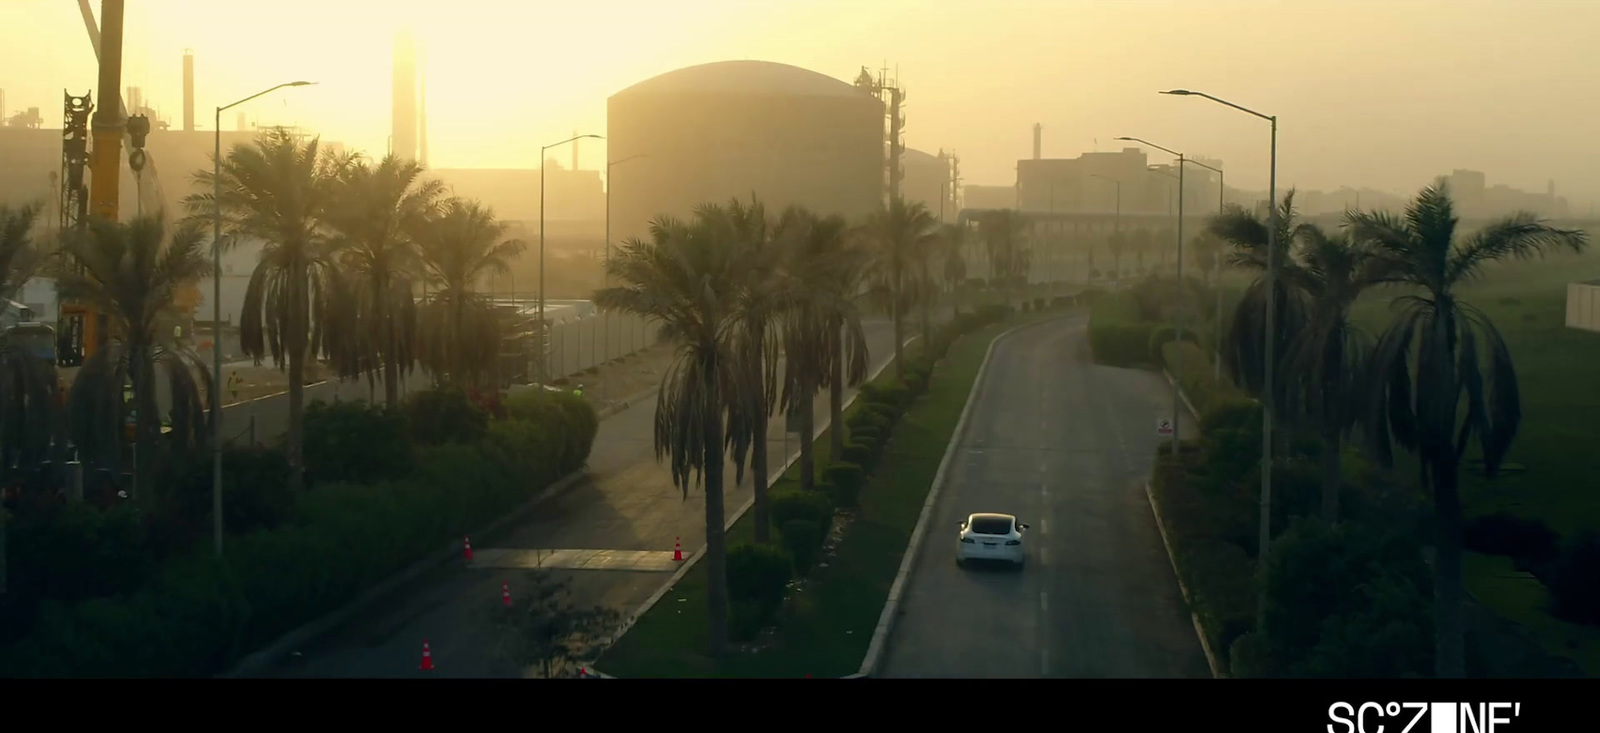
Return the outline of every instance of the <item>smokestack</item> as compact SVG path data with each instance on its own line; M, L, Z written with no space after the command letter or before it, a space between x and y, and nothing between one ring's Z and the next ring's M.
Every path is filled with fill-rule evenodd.
M420 153L418 162L425 168L428 164L428 150L426 104L426 74L425 53L424 49L419 49L417 55L417 65L419 81L418 117L419 133L419 141Z
M190 132L194 131L194 58L192 50L186 49L183 56L182 98L183 104L183 129Z
M1036 123L1033 130L1033 160L1040 160L1042 151L1042 124Z
M396 35L394 49L392 87L392 120L393 152L399 159L416 160L418 151L417 128L417 94L415 64L415 46L413 38L408 30Z

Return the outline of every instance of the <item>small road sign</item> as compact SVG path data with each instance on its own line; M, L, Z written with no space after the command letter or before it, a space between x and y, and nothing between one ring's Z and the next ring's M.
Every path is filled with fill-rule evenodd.
M1170 419L1163 418L1158 420L1157 430L1158 436L1169 436L1173 435L1173 427Z

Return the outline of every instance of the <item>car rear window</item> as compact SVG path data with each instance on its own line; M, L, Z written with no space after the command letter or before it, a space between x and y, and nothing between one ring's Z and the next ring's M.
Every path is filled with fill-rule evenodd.
M995 535L1005 535L1011 533L1012 523L1010 519L991 517L980 517L974 519L971 524L971 531L978 534Z

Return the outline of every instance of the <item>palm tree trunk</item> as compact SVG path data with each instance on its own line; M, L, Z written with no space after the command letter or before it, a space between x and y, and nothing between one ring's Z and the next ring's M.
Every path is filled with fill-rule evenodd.
M379 272L379 297L375 309L382 335L382 353L384 375L385 397L385 406L392 409L398 403L398 363L395 355L396 337L390 305L391 289L386 274Z
M1342 444L1340 430L1335 426L1324 426L1322 437L1321 476L1322 489L1321 506L1323 519L1330 524L1339 522L1341 482L1341 453Z
M764 543L769 541L770 522L768 518L768 432L770 416L766 408L764 352L761 348L765 329L759 323L755 328L754 338L751 347L757 352L751 363L756 372L754 383L758 391L751 405L754 411L754 426L752 465L754 475L753 494L753 509L755 513L755 542Z
M921 301L921 315L922 349L926 350L931 342L930 309L933 290L933 283L929 276L927 263L923 262L921 272L923 291Z
M1437 523L1434 566L1436 657L1436 677L1443 679L1465 678L1464 651L1464 593L1462 571L1463 518L1458 489L1458 466L1452 455L1437 462L1433 470L1434 498Z
M829 333L833 341L831 352L831 371L829 395L830 423L830 455L835 457L842 456L844 443L843 400L844 381L843 374L844 361L842 324L836 322L831 324Z
M151 507L155 499L155 488L153 483L156 442L155 438L159 423L158 410L154 393L153 366L150 346L141 339L135 338L130 343L128 352L129 366L132 378L136 413L134 454L135 468L134 474L135 486L133 498L144 507Z
M289 404L288 427L286 433L286 455L290 470L289 490L296 494L304 488L303 438L305 362L309 355L309 308L306 279L308 274L302 264L290 277L291 298L289 306L292 310L288 338L288 390Z
M903 295L900 265L896 264L896 268L893 274L893 285L891 295L891 310L894 342L893 351L897 378L904 378L904 362L902 358L903 325L902 312L902 301Z
M800 486L802 490L809 491L815 489L815 448L813 442L814 428L814 407L816 391L809 378L803 378L806 388L801 391L803 402L799 407L800 437ZM834 459L839 460L839 454L834 453Z
M723 656L727 650L729 602L726 569L725 511L723 490L724 466L724 438L722 422L723 401L718 393L716 356L711 356L705 370L703 399L707 400L704 425L704 449L705 523L707 554L708 652L714 658Z

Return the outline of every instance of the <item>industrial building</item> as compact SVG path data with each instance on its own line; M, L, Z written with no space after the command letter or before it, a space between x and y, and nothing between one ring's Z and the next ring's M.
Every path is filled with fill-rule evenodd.
M756 61L726 61L679 69L640 82L609 97L607 133L610 160L617 164L608 177L612 241L647 235L650 222L662 214L688 216L697 204L757 196L772 213L794 203L824 214L839 214L858 221L879 207L884 199L885 105L871 93L838 79L785 64Z

